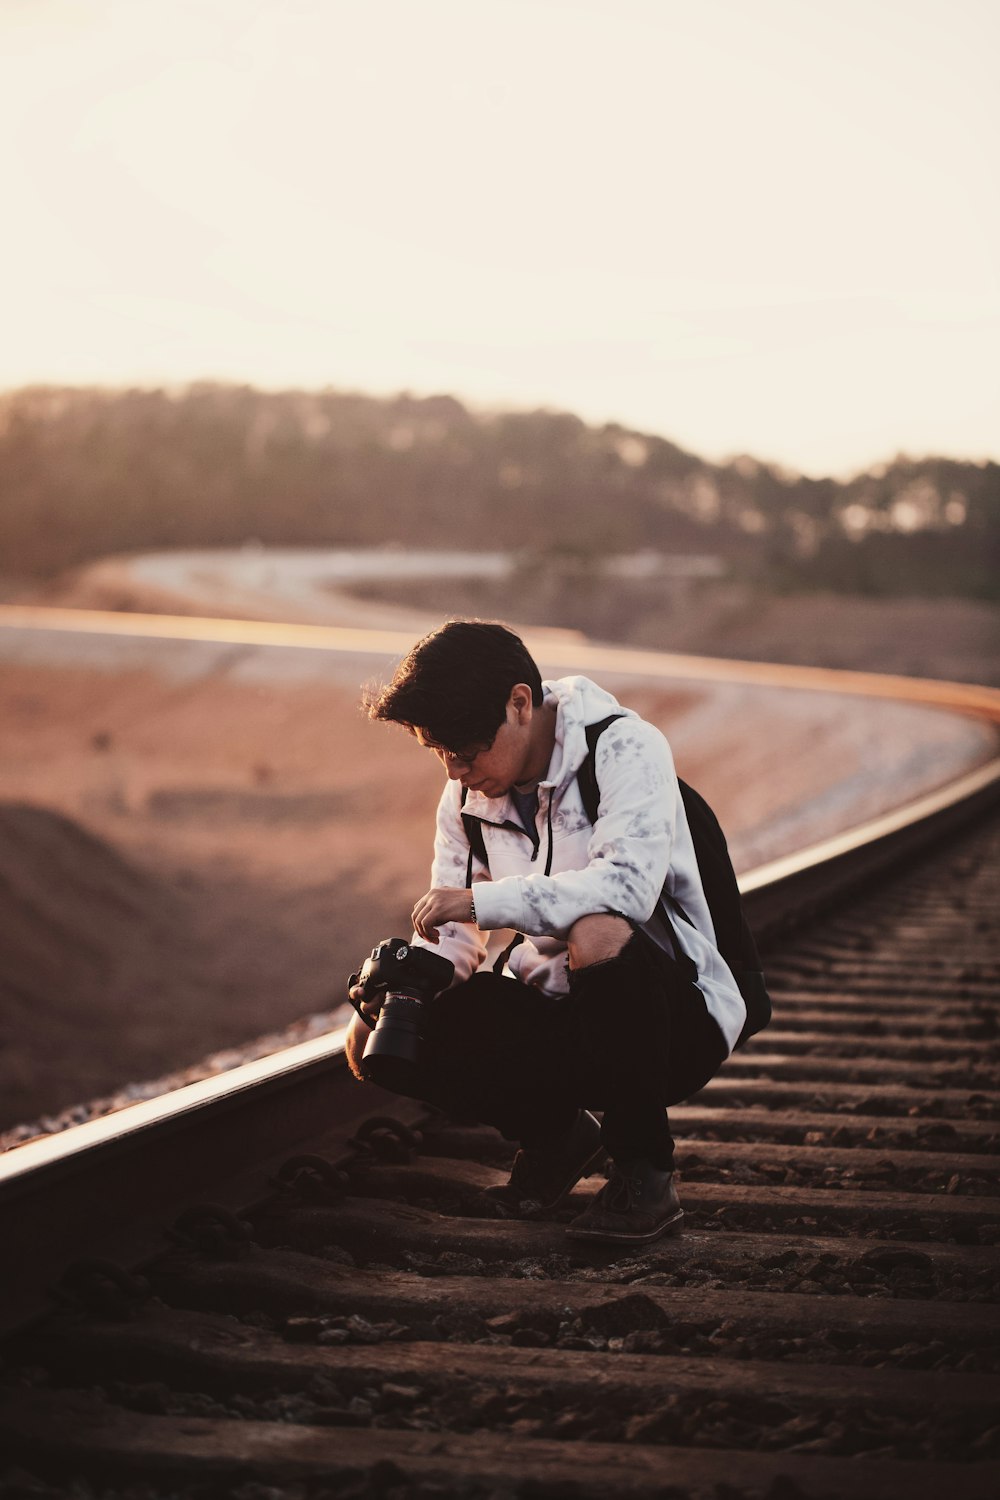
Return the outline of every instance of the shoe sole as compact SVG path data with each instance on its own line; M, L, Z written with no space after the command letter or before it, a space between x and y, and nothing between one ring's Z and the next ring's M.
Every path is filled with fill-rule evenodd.
M567 1227L566 1238L614 1244L633 1245L648 1243L659 1238L680 1224L684 1217L684 1210L679 1208L673 1217L646 1234L627 1233L608 1230L596 1230Z

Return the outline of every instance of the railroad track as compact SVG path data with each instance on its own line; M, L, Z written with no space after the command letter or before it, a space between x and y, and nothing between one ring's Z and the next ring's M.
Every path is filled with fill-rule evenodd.
M536 1220L501 1219L483 1190L504 1179L511 1150L495 1132L353 1084L331 1037L230 1077L21 1148L0 1161L0 1314L6 1326L0 1436L10 1455L2 1494L310 1500L638 1496L669 1500L938 1500L953 1490L972 1500L1000 1495L1000 1018L996 937L1000 899L1000 823L996 766L910 816L748 881L747 900L764 940L776 1018L675 1119L685 1218L681 1233L629 1254L567 1242L563 1225L601 1184L590 1178L561 1213ZM54 1289L59 1311L40 1315Z

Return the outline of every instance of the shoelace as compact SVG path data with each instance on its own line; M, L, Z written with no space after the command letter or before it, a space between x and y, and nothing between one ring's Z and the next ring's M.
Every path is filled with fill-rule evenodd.
M616 1212L628 1212L639 1203L642 1193L642 1182L640 1177L627 1175L616 1170L605 1189L607 1207Z

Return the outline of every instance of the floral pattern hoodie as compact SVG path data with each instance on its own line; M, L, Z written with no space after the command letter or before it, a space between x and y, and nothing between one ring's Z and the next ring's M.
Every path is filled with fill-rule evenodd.
M619 914L650 931L661 946L669 946L658 911L664 884L691 920L673 919L677 944L696 964L698 985L731 1050L743 1026L747 1011L731 971L718 951L668 742L660 731L584 676L573 676L543 683L546 700L555 702L557 714L555 743L548 770L538 787L537 848L521 826L512 799L469 792L463 809L460 782L449 780L439 802L431 884L437 888L466 886L470 849L462 818L463 811L480 819L490 867L472 862L477 924L448 923L441 927L437 951L455 963L455 983L466 979L487 960L485 932L510 928L526 937L509 956L508 967L520 980L552 995L568 991L566 936L579 917L602 912ZM616 713L624 716L604 729L596 744L595 765L600 797L597 822L590 825L575 775L588 754L585 728Z

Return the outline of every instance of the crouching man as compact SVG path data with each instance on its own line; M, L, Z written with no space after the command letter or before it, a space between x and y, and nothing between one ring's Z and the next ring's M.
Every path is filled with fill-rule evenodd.
M627 1245L653 1240L681 1220L667 1107L691 1095L716 1073L740 1035L747 1011L731 971L718 952L668 742L658 730L582 675L544 682L521 639L500 624L463 620L446 624L413 647L387 686L365 700L370 717L400 724L443 763L448 779L440 799L430 887L413 907L414 944L431 947L454 964L454 980L427 1004L418 1078L406 1091L448 1111L489 1123L519 1145L509 1183L496 1195L513 1210L554 1208L610 1154L613 1167L606 1185L566 1230L570 1237ZM507 955L507 975L489 966L484 935L504 928L523 936ZM371 1018L354 1016L347 1043L348 1064L360 1079ZM588 759L600 793L593 822L577 775ZM611 719L592 745L586 730Z

